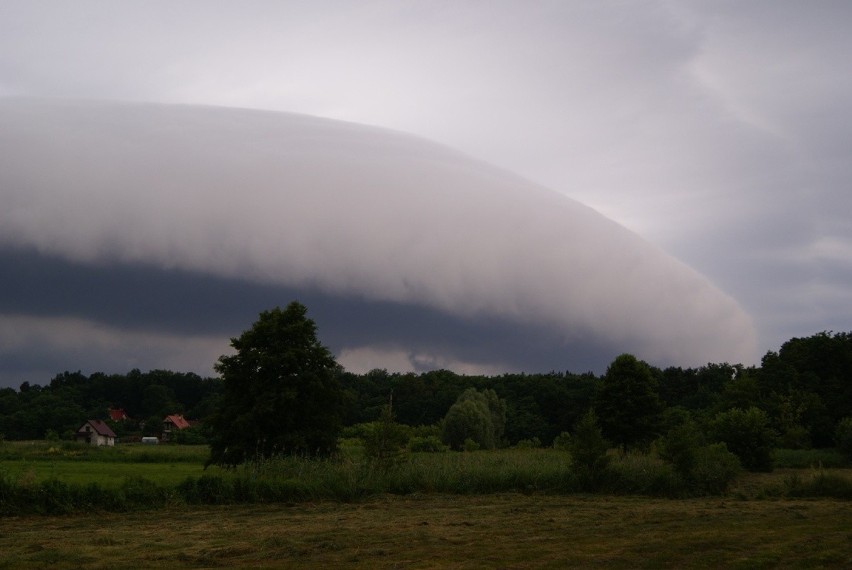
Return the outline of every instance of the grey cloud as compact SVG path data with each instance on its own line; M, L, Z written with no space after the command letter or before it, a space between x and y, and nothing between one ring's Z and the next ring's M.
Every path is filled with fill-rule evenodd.
M366 347L378 351L378 358L400 350L405 353L405 369L420 369L466 363L495 372L562 369L569 363L576 371L596 370L611 358L614 348L583 339L565 344L559 331L538 325L513 322L495 317L463 318L417 305L367 300L361 297L332 296L317 290L256 283L179 270L128 264L82 265L28 251L8 251L0 255L0 273L7 275L0 299L0 313L6 320L69 321L77 323L73 336L87 336L77 329L106 329L120 337L124 329L147 339L146 343L114 341L101 353L96 342L87 350L76 345L77 354L62 348L64 334L44 335L36 341L24 338L14 347L14 327L9 328L0 349L7 348L4 375L47 361L54 367L50 375L70 367L97 370L99 366L126 367L163 362L163 346L182 344L181 338L189 339L187 348L172 347L191 358L193 339L209 339L197 361L193 363L193 371L210 374L215 357L227 351L227 339L247 327L260 311L297 299L309 307L311 316L318 324L321 340L339 355ZM376 361L375 367L392 367L393 362ZM209 349L217 338L216 352ZM119 355L114 354L117 345L122 345Z
M710 360L752 360L756 348L751 321L736 303L690 269L602 216L570 199L438 145L398 133L297 115L199 107L8 99L0 102L0 168L5 208L0 214L0 237L8 266L61 272L78 291L66 306L76 306L76 316L126 326L181 329L167 312L150 308L159 302L197 314L221 297L226 315L234 297L267 301L276 296L320 294L319 306L354 307L353 324L379 313L373 332L347 329L342 318L327 332L341 349L406 342L423 354L456 354L459 360L483 362L501 353L508 367L569 367L614 346L660 362L700 363ZM33 302L22 293L19 300L28 312L61 312L60 301ZM184 293L208 276L211 286L192 299ZM422 337L401 331L411 323L422 323ZM561 351L566 363L555 366L553 355Z
M226 343L220 338L164 333L156 334L122 328L117 328L83 319L63 317L40 317L0 314L0 387L10 386L17 387L24 381L45 385L58 371L79 370L89 373L97 371L124 373L134 368L146 369L161 368L210 374L212 364L219 355L227 351Z
M400 2L393 0L306 2L220 2L213 11L205 2L154 1L138 4L83 0L69 2L5 1L0 11L0 94L41 95L221 105L297 112L393 128L445 143L580 201L639 234L701 272L736 299L756 320L762 349L777 348L785 339L829 328L847 331L852 320L847 266L842 257L825 255L825 243L842 252L852 243L850 167L852 77L846 71L852 40L846 29L851 5L840 0L806 4L792 0L742 2L560 2L538 1ZM217 255L231 260L230 239L218 235Z

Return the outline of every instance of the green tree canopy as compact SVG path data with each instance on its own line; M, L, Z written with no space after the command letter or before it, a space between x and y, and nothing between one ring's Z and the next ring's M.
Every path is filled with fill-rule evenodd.
M625 449L635 445L643 445L653 440L659 430L663 405L657 393L657 384L649 366L630 354L622 354L613 361L608 368L600 386L595 401L595 408L604 434L609 440Z
M443 423L443 441L454 449L460 449L464 446L465 440L470 439L477 443L481 448L493 449L500 443L505 429L506 421L506 405L504 401L498 398L496 393L490 389L486 389L480 392L473 388L469 388L462 393L448 411Z
M735 408L719 414L712 420L710 427L711 437L718 441L726 444L727 448L739 458L745 468L751 471L771 471L773 467L772 452L775 436L770 427L769 417L764 411L756 407L745 409Z
M221 357L215 367L224 380L223 395L210 420L211 438L211 455L207 463L229 466L282 454L299 453L312 455L329 453L336 448L336 439L340 428L343 392L338 379L339 368L329 350L317 340L315 323L306 316L306 306L293 301L285 309L277 308L262 312L251 328L230 342L236 354Z

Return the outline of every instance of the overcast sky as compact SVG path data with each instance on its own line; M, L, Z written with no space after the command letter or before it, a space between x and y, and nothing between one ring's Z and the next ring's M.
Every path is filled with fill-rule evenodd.
M261 200L276 169L259 165L246 205L200 195L187 162L148 175L171 174L172 191L129 185L119 197L69 189L93 174L60 167L62 121L8 119L35 142L55 140L51 162L4 179L1 230L0 382L14 385L67 369L172 367L206 372L226 341L252 322L246 314L296 295L312 301L321 332L353 368L375 365L398 369L448 365L470 370L599 368L625 349L662 364L757 358L792 336L852 329L852 181L849 54L852 5L847 2L498 2L49 2L0 0L0 96L212 105L302 114L389 129L435 141L439 147L408 135L281 115L267 133L243 112L202 113L208 129L225 122L244 136L276 141L279 160L289 132L326 142L309 148L316 172L328 171L328 160L364 160L372 147L384 153L358 191L372 187L371 202L337 202L329 221L339 222L397 199L396 214L415 203L425 215L374 216L388 225L381 232L354 225L339 240L374 255L368 280L341 254L317 264L303 262L294 254L246 249L249 228L275 228ZM406 255L402 238L419 239L460 200L448 190L436 198L428 177L468 187L462 215L442 220L468 220L469 227ZM597 284L623 259L642 259L647 289L600 290ZM99 130L65 125L95 148L116 147L116 108L105 106L110 118ZM174 301L174 311L132 309L134 283ZM196 162L219 156L232 174L240 171L231 148L200 144ZM438 165L400 193L394 179L410 163ZM516 240L492 225L514 216L538 220ZM597 260L593 273L579 276L566 267L542 269L564 260ZM371 331L347 332L341 313L373 319ZM553 279L543 288L517 270L517 260ZM553 234L552 212L559 212L581 232ZM442 272L405 265L426 250ZM61 288L36 289L50 276L77 284L77 293ZM150 148L147 162L124 163L118 148L112 159L130 169L164 161ZM103 203L102 216L78 217L73 205ZM192 123L185 107L179 117L151 118L147 125ZM318 184L335 182L304 167L300 181ZM656 295L672 300L660 317L648 300ZM705 323L707 334L685 338L678 332ZM94 177L102 181L125 175L116 167ZM679 312L699 299L707 314ZM314 211L310 200L299 203L298 220ZM200 317L219 304L228 318ZM222 234L206 229L231 213ZM332 143L343 139L333 158L322 154ZM185 144L205 134L188 127ZM399 255L398 261L383 267L380 256ZM465 273L472 260L493 259ZM674 294L658 283L681 283ZM459 280L449 294L444 278ZM300 237L312 243L310 223Z

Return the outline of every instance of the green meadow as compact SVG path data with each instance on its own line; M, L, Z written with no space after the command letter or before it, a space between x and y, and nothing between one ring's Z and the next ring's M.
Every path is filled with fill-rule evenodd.
M780 453L781 467L770 473L740 473L727 489L711 496L688 496L669 465L650 454L612 452L609 476L591 493L573 475L567 453L553 449L512 449L466 452L412 453L381 464L368 460L357 446L345 445L335 459L281 458L238 470L203 469L207 447L122 445L111 448L92 448L68 442L4 442L0 450L0 568L108 568L113 566L195 568L203 567L372 568L661 568L845 568L852 563L852 469L822 466L823 461L844 463L829 451Z
M207 448L203 446L151 446L136 444L97 448L71 442L34 442L7 442L0 446L0 474L9 480L24 484L53 481L74 485L96 484L108 488L118 487L129 478L141 478L166 486L173 486L189 477L199 477L203 472L203 463L207 455Z
M561 495L593 492L602 495L634 495L674 499L701 496L725 496L743 499L793 497L824 497L852 500L852 469L847 468L849 462L832 450L778 451L776 461L777 467L771 474L724 470L712 463L702 474L703 486L681 478L671 464L651 453L610 451L608 467L591 481L573 469L569 452L548 448L516 448L462 452L405 453L379 461L369 459L360 445L345 440L338 455L328 458L281 457L229 470L213 466L205 469L207 446L130 444L98 448L71 442L0 442L0 514L60 514L92 509L124 511L181 504L241 504L332 500L348 502L384 495L446 494L467 495L506 493Z

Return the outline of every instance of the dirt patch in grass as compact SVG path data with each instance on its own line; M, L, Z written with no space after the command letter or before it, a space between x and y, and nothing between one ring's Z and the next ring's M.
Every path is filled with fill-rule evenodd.
M79 568L154 567L167 564L173 568L221 567L468 568L563 568L567 567L630 568L703 568L852 567L852 504L825 500L740 501L722 498L678 500L638 498L502 494L482 496L433 495L379 498L354 504L324 503L277 506L266 505L170 509L139 513L57 517L19 517L0 519L0 568Z

